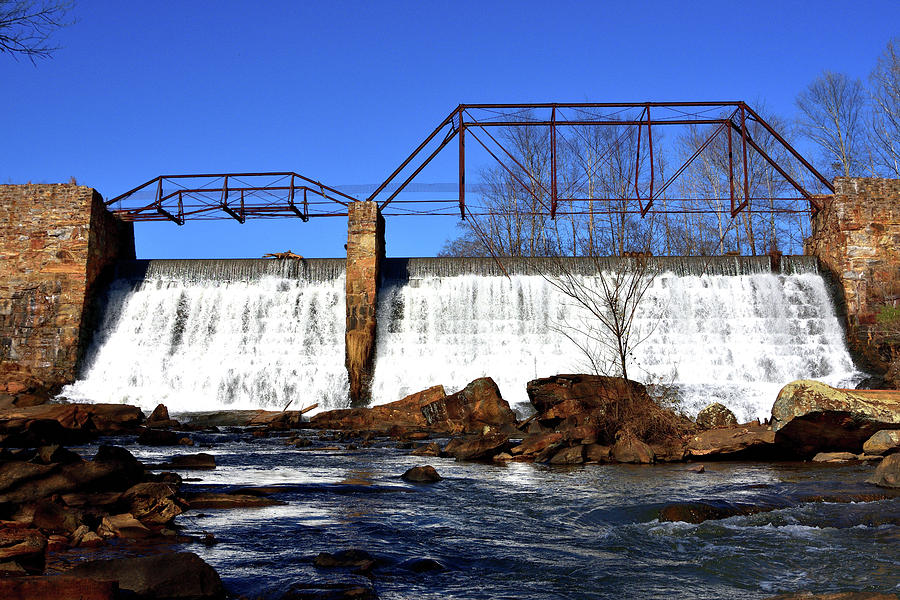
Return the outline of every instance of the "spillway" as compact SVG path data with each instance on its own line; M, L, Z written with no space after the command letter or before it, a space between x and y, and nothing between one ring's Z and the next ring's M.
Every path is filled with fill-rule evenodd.
M768 257L725 257L713 259L693 258L657 258L659 270L638 307L631 339L637 341L629 360L629 375L676 399L687 413L693 414L715 400L729 406L740 419L767 418L780 386L799 378L815 378L833 385L850 385L859 376L848 353L842 331L823 278L817 273L814 258L785 257L781 274L772 274ZM530 379L561 373L593 371L584 339L577 336L590 328L583 311L538 273L549 270L538 261L504 261L503 267L489 259L411 259L388 261L379 308L376 363L373 396L376 403L386 402L439 382L454 391L478 376L491 375L510 404L526 403L525 383ZM617 258L598 263L588 260L573 260L564 269L588 289L598 289L598 270L615 270Z
M123 262L107 296L104 311L79 380L62 391L69 400L133 403L149 410L162 401L174 412L240 408L300 408L317 402L322 409L348 405L348 384L344 361L344 260L314 259L301 261L243 260L172 260ZM797 378L815 378L833 385L851 385L860 375L852 363L829 292L811 257L784 257L780 273L772 273L768 258L719 257L711 258L654 258L659 271L639 306L632 338L639 341L629 359L629 375L675 397L689 414L716 400L730 407L743 420L768 417L779 387ZM511 405L526 403L525 383L534 378L569 372L591 372L588 356L570 338L589 327L579 310L544 277L548 265L539 260L505 260L502 266L490 259L385 259L379 300L373 402L384 403L438 383L453 392L479 376L492 376ZM590 260L570 259L565 266L588 289L596 289L602 271L616 270L616 259Z
M289 405L294 410L317 402L323 407L340 407L348 402L346 371L344 365L344 260L319 259L302 261L246 260L171 260L137 261L120 265L118 276L108 292L102 318L80 379L63 390L61 395L71 400L132 403L149 410L162 401L173 412L257 408L280 410Z

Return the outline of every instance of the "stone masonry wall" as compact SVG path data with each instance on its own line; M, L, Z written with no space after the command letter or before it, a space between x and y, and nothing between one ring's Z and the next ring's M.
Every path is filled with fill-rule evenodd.
M900 301L900 180L875 178L835 178L835 195L825 199L824 207L812 220L812 235L806 241L806 253L816 255L843 295L851 344L858 351L866 353L877 312L886 303L897 305Z
M384 221L375 202L356 202L349 205L346 275L346 334L345 338L346 364L349 378L351 406L366 406L370 399L371 380L374 372L375 338L376 332L376 308L381 262L384 256Z
M0 185L0 395L13 395L25 392L51 393L74 379L78 365L93 328L94 297L104 283L108 269L116 259L134 258L133 224L121 222L107 211L98 192L92 188L70 184L28 185Z

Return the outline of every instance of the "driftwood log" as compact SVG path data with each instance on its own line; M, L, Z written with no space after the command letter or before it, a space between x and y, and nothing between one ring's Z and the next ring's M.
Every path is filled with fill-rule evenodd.
M301 260L304 258L302 256L294 253L290 250L284 252L268 253L262 256L263 258L282 259L286 259Z

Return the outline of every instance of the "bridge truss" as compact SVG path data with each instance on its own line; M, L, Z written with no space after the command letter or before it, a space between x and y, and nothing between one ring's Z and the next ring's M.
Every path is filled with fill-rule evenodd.
M735 217L744 212L779 214L816 213L821 207L821 193L833 193L833 185L796 151L777 130L744 102L702 102L471 104L457 106L366 199L378 203L384 215L456 215L463 218L509 210L546 216L626 213L636 215L704 213ZM128 221L172 221L182 226L186 220L234 219L242 223L248 219L293 217L302 218L346 216L349 203L362 200L295 172L161 175L107 202L111 211ZM458 176L450 198L408 198L412 183L448 146L457 152ZM467 154L475 150L488 159L516 195L527 197L531 203L510 208L484 199L492 194L488 185L467 183Z

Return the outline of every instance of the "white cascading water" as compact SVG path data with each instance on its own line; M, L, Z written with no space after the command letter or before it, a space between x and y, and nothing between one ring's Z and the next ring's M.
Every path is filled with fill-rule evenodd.
M320 273L296 272L299 267L278 267L278 261L151 261L151 268L134 282L122 278L112 284L102 319L80 379L62 390L61 396L75 401L129 403L149 411L162 402L173 412L260 408L279 411L288 405L295 410L318 402L321 408L342 407L348 403L348 380L344 364L344 281L342 260L319 269Z
M629 376L642 382L675 386L684 410L692 415L711 402L720 402L732 409L740 421L768 418L779 388L793 380L810 377L834 385L849 385L860 375L853 364L823 279L813 272L784 275L761 273L738 275L676 275L668 271L657 276L639 306L632 339L646 339L634 348ZM532 379L561 373L590 372L584 352L559 332L560 326L578 326L582 312L539 275L456 275L433 277L425 275L385 287L379 309L377 349L373 397L375 403L385 403L440 382L448 391L456 391L477 377L492 376L509 404L527 403L525 384ZM585 285L596 285L596 277L584 276Z

